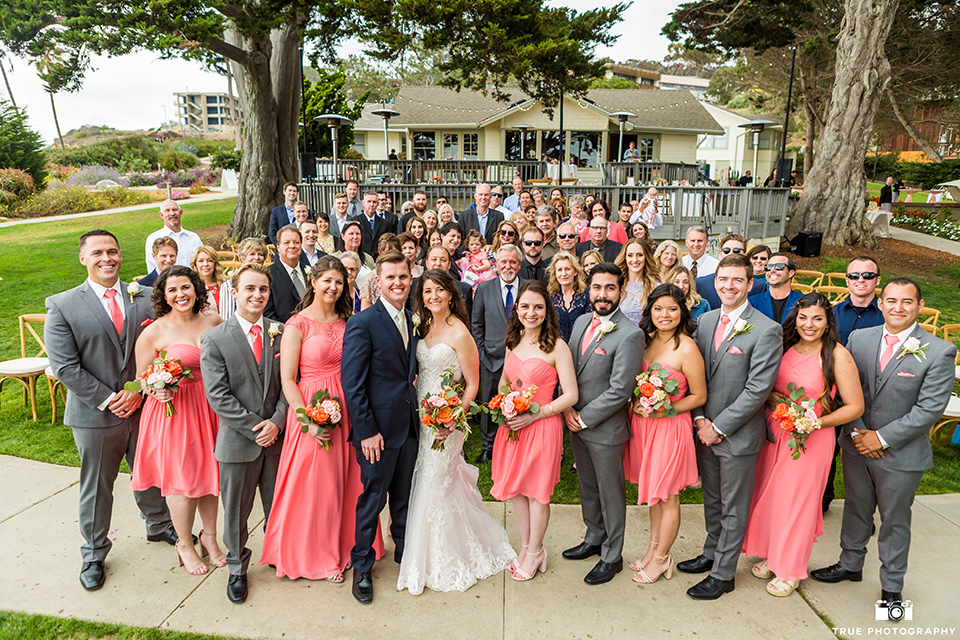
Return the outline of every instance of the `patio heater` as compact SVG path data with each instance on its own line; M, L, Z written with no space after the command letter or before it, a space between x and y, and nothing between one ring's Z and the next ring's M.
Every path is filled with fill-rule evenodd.
M323 114L314 118L314 120L325 124L331 129L331 133L333 145L333 174L335 184L339 178L337 162L338 158L338 132L340 127L344 125L352 124L352 120L344 116L337 114Z
M751 122L739 125L739 127L744 129L752 134L753 145L754 149L753 166L753 187L756 188L759 184L759 177L757 169L758 163L758 152L760 135L767 126L777 125L774 121L760 119L751 121Z
M390 118L400 115L398 111L387 107L382 107L371 112L372 114L383 118L385 153L385 159L389 159L389 153L390 153L388 141L388 125Z
M522 161L526 160L525 151L525 137L526 131L535 128L531 125L523 124L519 124L514 127L520 132L520 160ZM521 173L521 166L518 165L518 174ZM521 178L526 181L527 178L521 175Z
M610 114L611 117L616 117L619 123L619 136L618 155L615 162L622 162L623 158L623 138L625 125L628 119L632 117L636 117L635 114L628 112L623 111Z

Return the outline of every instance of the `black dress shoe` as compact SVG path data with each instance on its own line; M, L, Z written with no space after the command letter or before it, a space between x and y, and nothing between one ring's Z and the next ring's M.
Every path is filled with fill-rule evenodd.
M165 542L171 546L175 546L179 539L175 529L171 523L166 529L159 533L155 534L147 534L147 540L151 542ZM198 541L197 535L192 535L194 546Z
M566 559L573 560L580 560L588 558L595 555L599 556L601 553L601 545L593 545L582 541L580 544L565 550L562 552L562 556Z
M847 580L854 582L862 582L862 570L858 571L850 571L843 569L839 563L823 568L810 571L810 576L818 581L826 583L835 583Z
M596 585L606 583L612 580L616 574L622 571L623 567L622 557L613 563L608 563L601 560L584 578L584 582L591 585Z
M478 457L476 458L474 463L478 465L483 464L492 460L492 450L488 450L484 449Z
M734 580L722 580L713 576L709 576L699 583L687 590L687 594L694 599L703 600L713 600L717 599L725 593L731 592L735 589L735 584Z
M707 572L711 570L713 565L713 560L702 554L695 558L681 562L676 565L677 570L686 573L695 574Z
M368 604L372 602L373 598L373 586L371 574L367 572L354 571L352 593L356 600L363 604Z
M248 595L247 577L244 573L243 575L231 575L228 581L227 588L227 594L228 598L231 602L239 604L245 602Z
M882 590L881 600L887 603L898 602L902 602L902 592L891 592L884 590Z
M105 579L104 567L102 561L94 561L92 562L84 562L80 574L80 581L85 590L91 591L98 590L103 586Z

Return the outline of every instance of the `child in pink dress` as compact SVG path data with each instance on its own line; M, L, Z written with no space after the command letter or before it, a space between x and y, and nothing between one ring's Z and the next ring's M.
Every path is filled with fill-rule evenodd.
M470 284L475 291L479 283L495 278L497 275L486 250L483 236L475 228L467 233L466 244L468 252L464 257L457 261L463 275L462 280Z

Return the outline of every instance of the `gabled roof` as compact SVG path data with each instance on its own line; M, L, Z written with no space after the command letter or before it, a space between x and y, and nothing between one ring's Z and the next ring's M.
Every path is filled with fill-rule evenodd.
M705 103L707 109L716 109L746 122L761 120L765 120L776 122L783 120L781 116L770 114L754 114L733 110L713 104ZM781 123L776 125L770 125L769 128L784 128Z
M390 127L395 129L416 126L458 126L483 127L504 117L522 107L526 110L536 102L517 89L511 88L505 91L511 95L509 101L504 103L477 92L465 91L457 92L446 88L431 86L403 86L391 107L401 114L390 120ZM666 91L651 89L592 89L579 101L607 117L612 113L620 111L632 112L636 116L629 119L630 129L680 131L702 133L723 133L722 129L710 113L686 90ZM378 130L383 128L383 119L370 113L382 105L369 103L354 128L361 130Z

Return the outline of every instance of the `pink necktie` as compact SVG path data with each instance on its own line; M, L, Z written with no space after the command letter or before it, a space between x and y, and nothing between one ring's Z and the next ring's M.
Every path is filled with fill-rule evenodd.
M588 346L592 340L596 330L601 321L599 317L595 316L584 335L581 347L581 356L586 352Z
M731 321L727 314L722 314L714 336L714 345L715 351L719 351L726 329L727 324Z
M887 346L881 355L879 363L881 372L883 371L893 357L895 347L899 342L898 338L892 335L888 334L883 337Z
M113 323L119 335L122 331L124 320L119 304L116 299L117 291L114 289L109 289L105 291L104 295L109 301L110 315Z
M253 343L252 350L257 364L259 365L261 361L263 346L261 331L262 332L260 325L253 325L250 330L250 332L253 336Z

